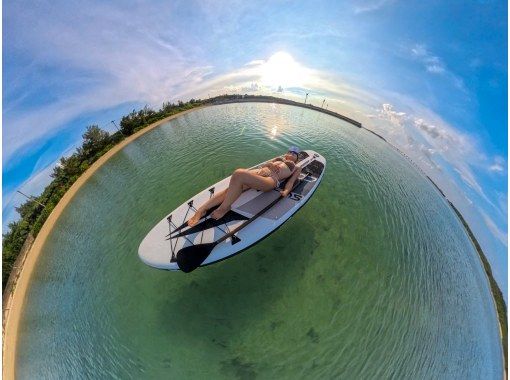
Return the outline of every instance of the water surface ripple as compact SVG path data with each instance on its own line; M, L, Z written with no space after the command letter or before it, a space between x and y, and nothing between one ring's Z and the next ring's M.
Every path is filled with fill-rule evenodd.
M236 378L289 379L304 378L421 378L498 379L502 377L501 353L495 311L479 259L460 222L430 182L392 148L372 134L327 115L300 108L267 104L231 104L193 111L151 131L125 148L95 173L64 212L47 241L32 280L20 328L17 373L21 379L44 378ZM139 242L162 217L198 191L228 175L235 167L248 167L281 153L291 144L321 152L329 161L323 182L310 202L276 233L239 256L186 275L155 270L142 264L136 255Z

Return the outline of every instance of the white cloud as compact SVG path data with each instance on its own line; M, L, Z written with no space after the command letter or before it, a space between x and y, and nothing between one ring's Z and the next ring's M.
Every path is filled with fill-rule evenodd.
M427 64L426 67L427 71L433 73L440 74L445 72L445 69L443 65L438 64L434 63L429 63L431 64Z
M398 110L390 103L382 103L376 110L379 120L387 121L389 125L379 125L375 127L390 141L405 152L425 170L429 169L428 174L433 178L449 168L453 173L457 173L459 179L495 210L499 210L498 206L490 199L474 171L482 170L489 174L491 169L498 171L504 162L500 156L490 167L488 159L484 153L483 149L474 137L450 125L434 113L410 99L406 99L399 103L401 107L406 107L406 111ZM367 119L367 121L375 126L373 119ZM461 185L456 185L461 189Z
M444 64L441 59L437 56L432 55L427 49L426 45L420 44L416 44L411 48L411 52L414 57L419 60L423 64L427 71L437 74L441 74L445 73L446 69Z
M471 170L470 170L466 168L462 168L454 167L454 169L459 175L464 182L471 188L484 197L486 197L484 192L483 191L483 190L475 178L475 177Z
M200 15L209 34L204 39L179 22L181 16L170 3L131 3L128 7L102 2L93 2L76 13L76 4L71 2L47 3L22 1L8 2L4 7L4 51L29 58L30 62L21 65L4 78L4 168L24 154L68 128L69 122L85 115L128 103L141 103L159 107L162 101L212 96L229 92L272 93L280 84L264 83L264 69L269 57L244 62L215 57L224 65L213 66L210 52L226 41L225 37L250 27L254 33L257 27L244 24L240 15L262 5L249 2L226 3L209 1L195 3L192 10ZM478 210L486 207L484 201L494 207L477 175L477 169L503 176L507 175L505 158L487 158L476 138L451 125L415 100L376 88L353 86L339 75L313 69L295 61L294 69L300 80L296 88L288 91L282 86L284 96L298 100L301 91L310 93L310 101L317 105L326 97L329 108L361 121L407 154L454 199L473 204ZM353 37L349 28L322 27L311 26L305 31L298 27L277 28L259 37L271 48L274 41L297 40L308 43L324 37L334 38L341 48L348 48ZM445 60L424 44L404 45L405 60L411 59L430 77L445 81L467 93L463 80L450 70ZM35 173L20 187L28 193L36 194L48 179L51 165ZM359 15L380 10L392 4L393 0L368 0L355 2L350 9ZM67 81L45 99L45 104L28 102L40 88L53 89L59 85L62 72ZM13 209L5 210L17 200L12 194L4 194L4 216L11 217ZM490 218L486 223L499 240L506 240L506 236ZM503 214L500 219L506 218L506 197L498 196L497 207ZM480 61L471 61L472 68L480 67ZM383 53L394 53L392 44ZM238 67L221 73L222 67ZM211 41L222 41L217 45L211 45Z
M78 85L81 79L87 85L70 95L66 93L58 94L52 103L24 109L19 107L27 95L23 94L11 101L4 113L4 167L15 162L15 156L21 156L44 139L53 137L71 121L82 115L114 107L126 102L140 102L158 106L163 101L216 95L229 90L239 92L271 92L282 84L276 83L282 72L268 70L270 60L255 59L227 73L215 75L215 68L198 59L202 51L187 40L178 41L174 36L181 35L172 29L172 12L164 7L156 12L147 5L134 5L135 9L123 10L104 3L98 3L77 13L64 3L57 7L38 3L35 7L28 7L23 3L11 3L8 12L16 14L16 24L11 18L7 20L6 44L10 50L28 54L43 67L58 67L77 73ZM413 109L400 109L370 93L350 85L337 75L308 68L298 62L286 60L292 63L293 76L285 71L289 84L298 79L294 86L329 99L330 107L351 115L365 107L368 121L385 120L389 122L386 132L401 148L415 151L417 160L434 169L441 170L440 157L453 166L464 182L485 197L471 167L481 163L491 172L504 174L504 162L497 158L490 164L479 154L480 150L468 135L461 133L438 118L431 119ZM441 58L431 53L425 44L414 44L409 53L430 73L451 78L457 87L463 88L462 80L450 72ZM361 1L355 5L358 13L374 11L388 5L391 1ZM19 76L8 80L16 89L23 84L24 72L19 72ZM226 17L212 20L214 30L222 30ZM200 5L204 10L217 7L211 2ZM230 28L240 21L234 16ZM32 65L25 70L38 69ZM163 22L166 28L157 28ZM273 77L274 84L266 82ZM44 12L48 17L38 17Z
M415 119L414 122L415 127L419 128L420 129L426 133L431 137L433 138L437 138L441 136L444 132L438 129L436 126L427 124L423 119Z
M504 168L500 164L494 163L496 164L491 165L489 169L494 172L498 172L500 173L504 172Z
M497 197L498 205L500 209L501 213L504 218L506 218L508 213L508 198L506 193L503 193L497 192Z
M22 101L28 94L21 94L16 101L11 101L4 113L4 163L28 150L45 138L50 138L60 130L66 128L66 124L82 115L110 108L128 102L160 105L164 100L175 99L172 95L186 87L199 83L213 73L213 67L201 64L194 58L197 54L193 46L185 41L176 42L172 35L171 11L163 7L160 12L152 12L149 5L135 5L129 9L112 7L105 3L97 3L76 12L73 6L64 3L57 6L41 3L29 7L22 2L9 4L8 12L17 16L6 20L5 48L12 52L30 56L37 65L30 65L15 72L7 79L8 91L15 91L24 84L29 89L35 86L46 86L47 77L37 78L37 70L57 69L75 74L72 82L68 83L65 91L49 93L48 98L51 102L37 106L23 107ZM23 77L34 79L35 83L24 82ZM58 72L54 76L58 79Z
M110 108L119 104L119 98L123 98L119 92L118 88L110 88L104 87L88 92L62 99L52 104L25 112L24 114L6 115L4 119L4 143L3 148L4 168L7 168L16 163L16 161L35 145L39 145L45 139L51 138L59 131L65 128L66 124L82 114Z
M444 62L440 57L433 54L429 51L426 45L422 44L415 44L409 48L409 50L413 59L416 60L422 64L426 71L432 74L439 75L443 76L449 79L454 86L463 92L468 93L463 80L448 69L446 64Z
M355 2L354 9L354 13L358 14L361 13L371 12L376 11L394 2L396 0L359 0Z
M394 106L388 103L384 103L379 111L379 114L381 118L389 120L391 124L399 126L402 126L405 121L407 120L407 116L405 112L400 112L394 111Z
M416 56L419 57L423 57L428 55L428 53L425 47L426 46L421 44L417 44L411 48L411 52Z
M500 174L504 174L506 170L505 171L506 167L505 160L504 158L500 156L496 156L495 158L494 156L494 162L489 166L489 170L492 172Z
M474 168L484 168L489 171L486 156L474 137L450 125L428 109L409 99L402 101L401 105L406 105L406 110L398 109L392 104L384 102L379 107L373 107L381 100L372 94L351 86L338 76L330 73L313 70L296 63L303 74L303 91L319 93L321 98L327 97L330 108L355 118L362 116L373 126L373 130L382 131L383 135L390 138L393 143L411 156L413 160L417 163L433 177L444 174L444 170L449 166L469 188L473 190L490 205L495 208L495 204L489 199L474 172ZM239 89L243 92L252 91L262 93L271 93L270 88L261 84L266 60L256 60L235 71L203 81L200 86L194 88L193 92L215 91L222 94L226 88ZM418 45L415 55L427 55L426 50ZM490 168L497 170L493 165L503 165L499 158ZM191 92L179 94L184 97ZM387 121L387 124L380 124L381 120ZM362 112L363 108L372 112Z
M261 86L260 86L256 83L252 83L248 86L241 87L241 91L244 92L257 92L261 90L262 90Z
M266 62L263 60L253 60L245 64L245 66L258 66L263 64Z
M503 230L500 229L495 223L487 214L482 211L481 210L481 214L487 226L491 232L503 245L508 246L508 237L507 233Z

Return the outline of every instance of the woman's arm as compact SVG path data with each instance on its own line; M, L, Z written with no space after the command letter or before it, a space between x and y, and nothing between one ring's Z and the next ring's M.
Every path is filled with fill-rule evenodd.
M291 176L287 182L284 189L280 192L283 197L285 197L289 194L293 187L296 180L299 176L301 172L301 167L297 166L296 167L296 168Z

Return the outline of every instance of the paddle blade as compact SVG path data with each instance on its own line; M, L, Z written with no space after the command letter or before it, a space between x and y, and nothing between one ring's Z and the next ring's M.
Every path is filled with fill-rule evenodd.
M176 259L178 266L183 272L188 273L194 270L201 265L210 254L216 245L218 243L214 242L212 243L193 245L188 246L181 249L177 252Z

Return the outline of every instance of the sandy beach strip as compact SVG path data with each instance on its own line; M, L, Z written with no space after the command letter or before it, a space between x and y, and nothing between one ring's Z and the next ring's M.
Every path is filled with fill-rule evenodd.
M171 120L202 108L207 107L207 105L203 105L170 116L154 123L146 127L122 141L111 149L101 157L89 168L83 173L64 195L51 213L38 234L28 254L12 294L11 307L6 316L3 346L3 367L2 374L4 379L15 379L15 362L20 318L26 298L27 291L31 276L43 247L56 222L64 210L85 182L104 164L113 156L134 140L157 127Z

